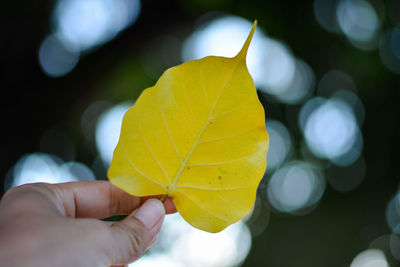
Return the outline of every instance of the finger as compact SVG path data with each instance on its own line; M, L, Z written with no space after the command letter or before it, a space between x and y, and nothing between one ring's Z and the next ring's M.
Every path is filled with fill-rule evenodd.
M171 198L167 197L161 202L163 202L165 210L166 210L166 214L172 214L177 212L177 211ZM163 197L163 195L152 195L154 196L150 196L142 197L142 202L144 202L149 199L153 198L160 199L160 201Z
M56 187L55 191L58 197L57 199L62 202L65 211L65 215L73 217L107 218L108 217L121 214L129 214L138 207L142 203L142 199L131 195L114 186L108 181L83 181L79 182L75 182L58 184L52 185Z
M114 186L108 181L83 181L81 182L77 182L58 184L57 187L61 190L57 190L61 193L59 199L63 202L67 215L74 217L104 218L116 215L129 214L135 209L148 199L153 198L161 199L162 195L156 196L139 197L133 196ZM165 210L167 214L175 213L176 209L171 199L167 197L164 201Z
M17 197L7 197L9 198L22 200L30 195L29 192L34 193L34 195L43 197L48 201L57 207L56 212L60 212L64 215L72 217L77 217L96 218L100 219L116 215L129 214L146 200L152 198L161 198L162 196L137 197L129 194L114 186L108 181L83 181L67 183L55 184L38 183L23 185L13 189L11 193L7 192L6 196L12 196L17 195ZM177 212L171 199L165 198L164 203L167 214ZM32 205L38 201L36 197L36 202L30 201ZM49 212L53 209L47 208L46 211Z
M160 230L165 214L165 209L161 201L154 199L149 199L135 211L122 221L112 224L110 229L112 234L113 245L109 246L107 253L110 257L112 264L123 264L131 262L141 257L152 243Z
M177 210L171 198L167 197L163 202L164 206L166 210L166 214L172 214L177 212Z

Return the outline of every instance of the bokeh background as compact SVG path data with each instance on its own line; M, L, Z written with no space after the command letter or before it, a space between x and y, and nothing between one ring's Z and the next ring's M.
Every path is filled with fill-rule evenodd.
M258 27L249 51L247 62L266 112L266 123L270 136L267 171L259 188L255 207L249 216L218 234L208 234L192 228L177 215L168 216L157 244L133 266L326 266L377 267L400 266L400 159L399 155L400 43L400 0L307 0L303 1L211 0L42 0L30 1L15 0L0 2L1 100L2 131L0 161L1 191L20 184L39 181L52 182L104 179L117 141L122 117L144 88L152 86L165 69L186 61L209 55L232 56L239 50L249 31L254 19L258 19Z

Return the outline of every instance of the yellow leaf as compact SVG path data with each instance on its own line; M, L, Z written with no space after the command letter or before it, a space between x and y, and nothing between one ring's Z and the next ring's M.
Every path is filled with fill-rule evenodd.
M241 51L233 58L228 58L211 56L188 62L169 69L161 76L156 85L143 91L136 103L124 116L119 143L116 147L108 174L110 181L116 186L133 195L139 196L156 195L166 195L171 197L177 209L185 220L195 227L210 232L217 232L237 221L250 212L254 204L257 187L265 171L268 142L268 135L265 128L264 110L258 99L253 81L246 67L246 57L248 48L256 27L256 21Z

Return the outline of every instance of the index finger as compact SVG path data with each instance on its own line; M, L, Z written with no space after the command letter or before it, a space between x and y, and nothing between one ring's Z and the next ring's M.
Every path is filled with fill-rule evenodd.
M64 209L67 216L75 217L98 218L100 219L116 215L129 214L143 203L147 198L161 198L161 196L137 197L129 194L111 184L109 181L82 181L78 182L74 182L51 185L57 188L56 193ZM163 202L167 213L172 213L177 212L170 198Z

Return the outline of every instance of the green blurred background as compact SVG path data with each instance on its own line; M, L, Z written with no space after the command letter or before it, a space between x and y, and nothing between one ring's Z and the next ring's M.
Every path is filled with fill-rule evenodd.
M248 65L266 112L266 122L270 136L269 167L259 188L255 208L249 217L219 235L208 235L190 228L177 215L167 221L157 245L133 266L353 266L400 266L400 203L399 110L397 104L400 94L400 0L350 0L278 1L180 0L51 0L23 1L2 1L0 12L0 34L2 106L2 132L0 162L1 188L5 190L16 185L35 181L58 182L80 180L105 179L112 151L118 137L121 117L127 108L132 105L142 90L154 84L163 71L182 62L208 55L233 56L243 43L254 19L258 20L257 32L249 51Z

